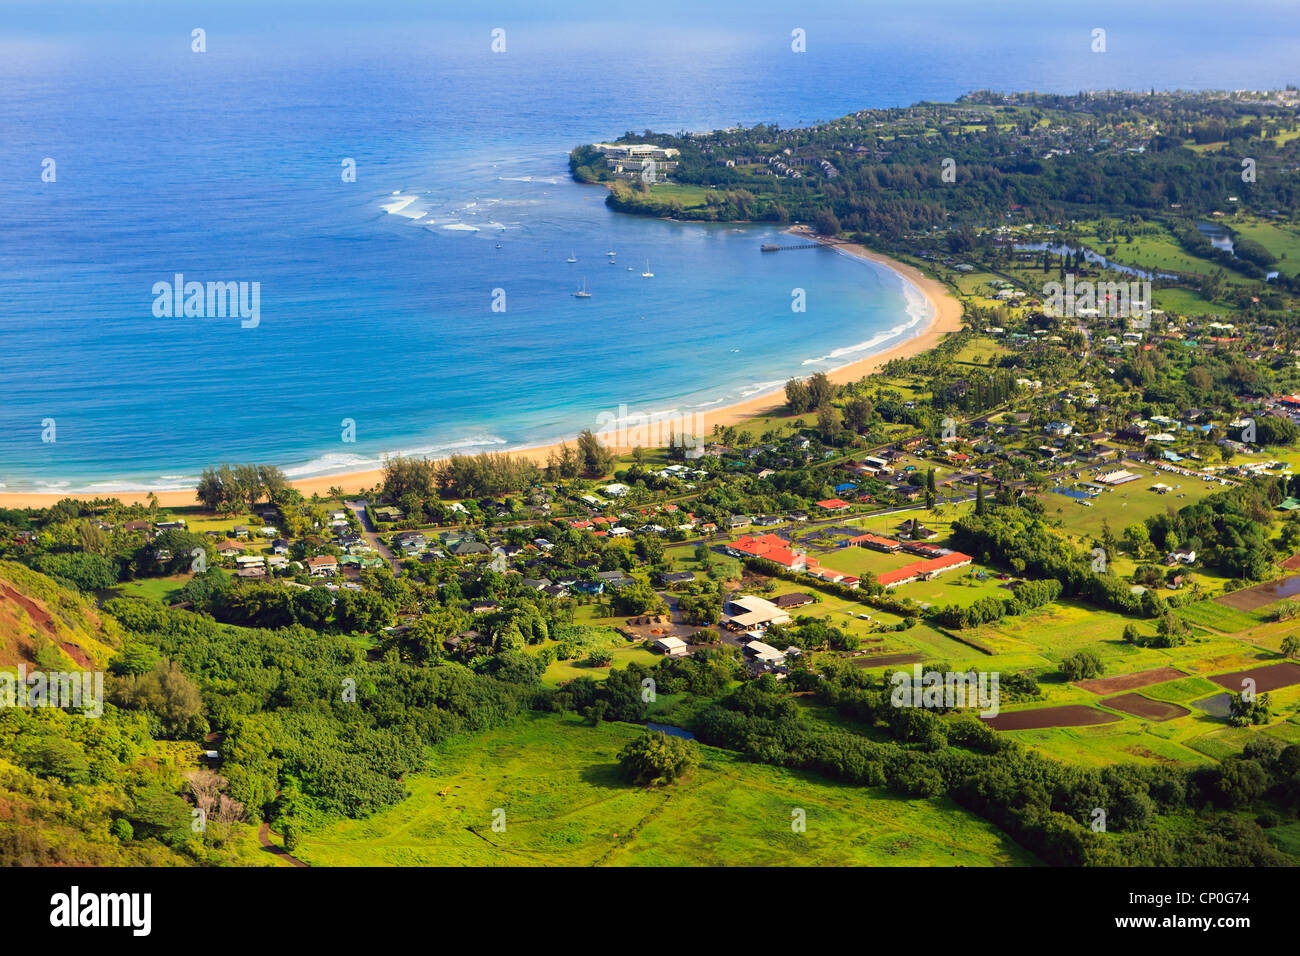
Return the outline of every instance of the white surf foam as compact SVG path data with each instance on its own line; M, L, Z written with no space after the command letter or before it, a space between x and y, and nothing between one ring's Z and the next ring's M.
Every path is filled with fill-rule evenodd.
M381 208L391 215L397 215L414 221L424 218L429 210L414 205L419 201L419 197L415 195L406 195L397 190L391 200L380 204Z

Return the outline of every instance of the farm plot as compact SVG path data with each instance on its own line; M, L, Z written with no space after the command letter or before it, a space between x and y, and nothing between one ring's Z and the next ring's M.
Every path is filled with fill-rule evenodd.
M1211 716L1225 718L1230 715L1230 695L1226 693L1219 693L1193 702L1193 706Z
M1192 711L1179 705L1167 702L1155 701L1136 693L1127 693L1102 700L1104 706L1147 720L1164 721L1188 715Z
M1075 685L1100 695L1132 690L1150 685L1173 681L1187 676L1175 668L1166 666L1117 676L1079 681Z
M921 662L925 657L920 654L912 653L910 654L901 654L869 655L853 658L852 663L855 668L870 668L890 666L896 667Z
M1114 722L1122 719L1116 716L1085 705L1065 705L1061 706L1022 710L987 718L981 717L993 730L1021 730L1084 726Z
M1214 603L1244 612L1252 612L1277 601L1294 597L1300 590L1300 575L1293 575L1277 580L1265 582L1254 586L1222 595L1214 599ZM1258 623L1263 618L1257 616L1254 623Z
M1300 665L1288 661L1275 664L1213 676L1209 679L1220 686L1235 692L1241 692L1243 681L1249 679L1254 681L1256 692L1266 692L1300 683Z
M1143 695L1155 700L1178 702L1186 702L1215 692L1215 685L1201 677L1186 677L1143 688Z

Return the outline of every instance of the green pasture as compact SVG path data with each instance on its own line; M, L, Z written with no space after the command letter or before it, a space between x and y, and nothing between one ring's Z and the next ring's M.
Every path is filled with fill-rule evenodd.
M999 831L947 800L910 799L745 761L726 751L701 746L701 764L689 777L665 789L644 789L626 784L619 773L617 754L642 728L623 724L586 725L577 718L535 714L490 732L454 740L435 751L431 771L407 778L411 798L366 820L341 822L304 836L295 854L314 866L406 865L410 866L777 865L857 866L866 865L1032 865L1035 859ZM793 832L797 810L806 821L806 832Z

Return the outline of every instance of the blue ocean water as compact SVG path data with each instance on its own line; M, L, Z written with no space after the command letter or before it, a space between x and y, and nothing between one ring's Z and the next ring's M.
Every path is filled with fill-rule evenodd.
M618 412L687 413L772 388L789 376L844 364L910 335L927 311L923 300L889 271L824 250L761 256L758 245L778 238L771 227L665 223L610 213L603 188L574 185L567 176L567 149L636 128L702 130L771 121L793 126L862 108L950 98L972 88L1273 87L1294 80L1298 34L1285 4L1140 10L1105 3L1066 13L1013 2L985 12L943 2L924 14L825 3L789 15L776 5L656 6L655 14L580 3L555 12L522 3L452 20L422 4L235 4L10 4L0 15L0 482L7 491L188 487L203 465L229 460L277 463L296 476L373 467L384 453L500 449L557 441ZM261 321L155 316L153 285L179 274L191 281L259 282ZM1106 55L1089 52L1092 27L1109 27ZM808 53L790 52L791 28L806 30ZM490 52L492 28L506 29L506 53ZM192 28L206 29L206 53L191 52ZM807 312L791 312L792 290L805 290ZM356 160L356 182L343 182L342 160ZM41 181L44 159L56 161L56 182ZM585 280L593 298L571 295Z

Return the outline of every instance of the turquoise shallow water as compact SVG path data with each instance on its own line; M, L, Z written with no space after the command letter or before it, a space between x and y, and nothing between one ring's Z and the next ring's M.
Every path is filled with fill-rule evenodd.
M12 15L0 28L0 483L8 491L187 487L204 465L224 460L273 462L300 476L368 467L387 452L501 449L555 440L627 412L686 414L769 389L791 375L839 366L912 335L927 306L890 271L825 250L760 255L772 228L667 223L616 215L603 206L604 191L568 180L567 149L636 126L695 130L772 120L791 126L864 107L952 97L978 86L1074 90L1091 85L1267 85L1283 67L1247 48L1251 20L1213 40L1219 57L1195 79L1182 60L1207 38L1126 13L1127 36L1162 37L1159 55L1115 49L1106 69L1078 52L1058 20L1022 18L1014 39L996 18L964 19L959 6L942 28L897 12L848 32L839 20L809 18L810 54L792 56L784 14L749 5L744 29L670 4L652 21L586 20L572 7L568 27L516 12L506 56L489 53L487 21L421 26L419 5L382 5L365 25L341 16L277 17L208 12L208 53L189 51L193 14L150 4L141 23L117 22L101 10L76 18ZM154 315L154 285L180 274L191 280L259 283L260 321ZM56 160L57 182L40 181L43 159ZM792 290L805 290L807 312L791 312ZM356 160L356 183L341 178L342 160ZM593 298L571 295L585 279Z

